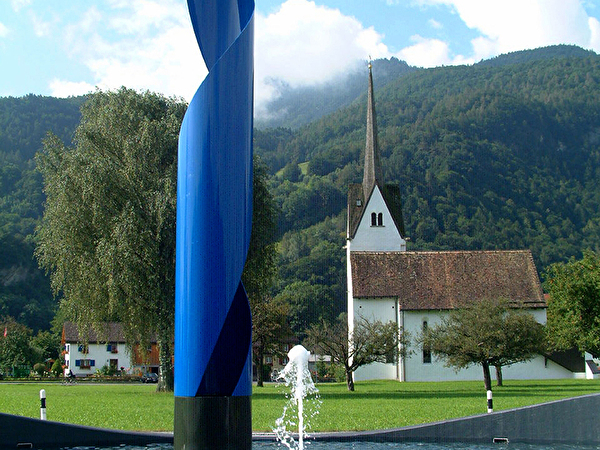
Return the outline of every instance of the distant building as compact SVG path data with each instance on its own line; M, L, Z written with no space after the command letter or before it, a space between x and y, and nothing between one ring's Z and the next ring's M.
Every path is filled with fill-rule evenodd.
M94 374L104 366L111 367L116 370L123 369L129 373L140 372L144 373L149 372L158 373L159 364L158 349L156 341L152 340L148 347L142 350L138 345L133 348L128 347L124 338L123 327L122 323L110 322L105 324L101 334L92 329L88 336L81 336L75 323L65 322L63 326L61 343L64 351L65 363L65 376L71 371L76 376L88 376Z
M488 298L502 298L523 304L541 324L546 322L546 302L530 250L496 251L467 251L407 252L399 187L383 184L378 144L371 66L369 66L369 78L366 141L363 184L350 184L348 195L347 240L348 325L351 332L358 318L395 322L414 337L424 329L439 323L448 312L459 305ZM355 373L355 380L378 379L392 379L407 381L478 380L483 377L479 366L459 371L446 367L425 349L415 348L413 343L412 353L397 363L375 363L359 368ZM515 364L502 370L505 379L531 379L585 377L584 358L554 354L545 356L541 355L528 362Z

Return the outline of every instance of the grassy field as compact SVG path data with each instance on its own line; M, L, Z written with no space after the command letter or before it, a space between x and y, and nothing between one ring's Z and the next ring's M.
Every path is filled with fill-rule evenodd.
M365 430L397 427L477 414L486 413L486 398L482 382L401 383L390 381L358 382L354 393L347 392L345 384L318 384L322 403L319 414L312 422L312 431ZM0 412L39 418L39 389L46 389L48 420L60 421L108 428L134 430L173 431L173 394L155 393L155 385L130 384L111 384L103 385L80 383L73 386L45 383L0 383ZM600 380L550 380L546 381L506 381L504 387L494 387L494 410L501 410L586 394L600 392ZM283 387L268 384L263 388L254 388L252 404L253 414L253 430L258 431L270 431L281 414L285 401Z

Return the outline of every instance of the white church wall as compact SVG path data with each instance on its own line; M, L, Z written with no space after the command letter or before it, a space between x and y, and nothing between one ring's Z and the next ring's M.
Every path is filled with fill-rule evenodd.
M369 321L379 320L385 323L391 321L398 324L398 316L396 299L389 298L383 299L355 299L353 305L353 311L355 320L363 318ZM355 371L354 377L355 381L360 381L376 379L399 379L397 364L374 363L361 367Z
M354 302L353 293L352 274L352 270L350 254L350 243L348 240L346 247L346 254L347 286L347 309L348 329L350 333L353 331L354 325Z
M431 363L423 362L423 349L413 344L411 348L413 353L404 359L405 381L454 381L483 380L482 366L476 365L456 372L452 367L445 367L444 362L439 360L432 354ZM574 377L572 372L540 355L529 361L508 366L503 368L503 376L505 380L516 379L524 380L529 379L551 379L570 378ZM443 311L403 311L405 330L409 331L413 338L419 335L423 327L423 322L427 321L428 328L436 325L447 312ZM540 323L544 323L546 319L545 310L541 309L529 310ZM495 371L492 367L491 374L495 380Z
M354 377L355 381L361 381L377 379L400 379L401 368L403 381L478 381L484 379L481 366L475 365L457 372L452 367L445 367L444 362L431 355L431 362L424 361L423 350L414 343L415 339L422 331L424 321L430 327L434 326L440 322L446 311L398 311L396 299L386 299L354 299L354 314L356 318L361 316L371 320L375 319L385 321L391 320L403 324L404 330L410 333L413 343L409 350L413 352L397 365L393 364L375 363L357 369ZM573 378L584 376L586 374L574 374L565 368L540 355L527 362L515 364L503 368L503 376L505 380L550 379ZM546 314L544 309L529 310L540 323L544 323L546 319ZM495 380L495 370L491 367L491 377Z
M406 251L406 242L401 236L386 205L380 190L376 185L374 190L365 208L365 212L358 227L353 240L348 243L351 247L352 251ZM382 214L383 219L382 226L371 226L371 213Z

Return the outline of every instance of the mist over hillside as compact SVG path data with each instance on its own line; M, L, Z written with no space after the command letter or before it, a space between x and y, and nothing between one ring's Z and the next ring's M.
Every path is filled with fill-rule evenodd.
M264 108L256 112L255 127L261 129L283 127L296 129L318 119L350 104L365 92L365 70L367 66L366 60L360 68L352 71L335 80L320 84L302 87L295 87L273 81L279 96L267 103ZM395 58L377 60L373 62L376 82L382 86L399 77L417 70L406 63Z

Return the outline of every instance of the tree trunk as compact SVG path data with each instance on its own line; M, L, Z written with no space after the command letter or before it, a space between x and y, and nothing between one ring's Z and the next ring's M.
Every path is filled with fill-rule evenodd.
M172 351L170 343L171 342L170 333L163 330L161 330L161 335L158 342L159 350L159 381L157 387L157 391L162 392L172 392L174 389L174 379L172 359Z
M503 380L502 371L502 367L500 366L495 366L496 372L497 386L503 386Z
M485 389L486 391L491 390L491 381L490 368L489 363L483 361L482 366L483 370L484 380Z
M257 387L263 387L264 383L264 351L263 349L260 345L256 353L258 353L257 358L256 364L257 370Z
M349 368L346 368L346 373L347 387L349 391L354 391L353 373L352 372Z

